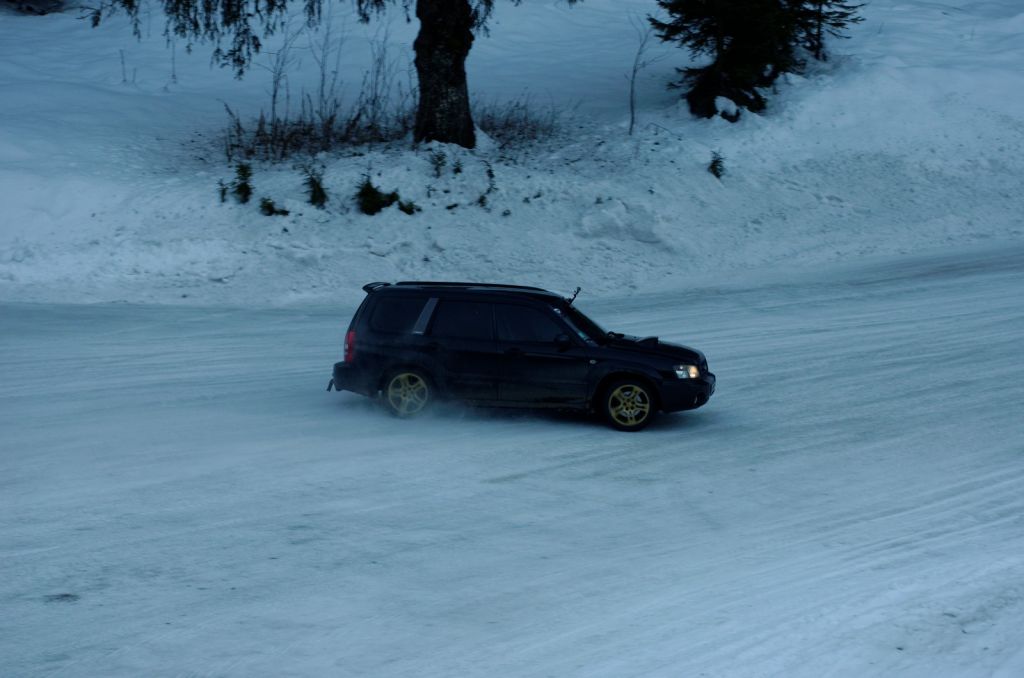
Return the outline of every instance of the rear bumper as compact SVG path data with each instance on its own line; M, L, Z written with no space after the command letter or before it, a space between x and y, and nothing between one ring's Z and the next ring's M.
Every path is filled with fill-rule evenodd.
M356 369L352 364L341 362L334 364L331 381L328 386L328 390L334 389L340 391L348 391L371 397L375 396L377 389L370 379L361 371Z
M716 379L715 375L707 372L698 379L680 379L663 381L661 387L661 409L666 412L671 412L695 409L704 405L715 391Z

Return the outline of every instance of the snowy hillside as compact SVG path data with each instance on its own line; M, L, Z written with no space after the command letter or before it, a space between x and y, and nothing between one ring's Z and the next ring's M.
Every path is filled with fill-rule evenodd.
M291 164L255 167L256 200L248 205L220 204L216 185L233 177L217 136L226 125L224 102L249 117L268 105L268 72L258 66L240 83L226 71L208 68L207 52L165 48L158 15L144 21L145 40L136 42L121 19L94 29L70 16L0 16L0 205L0 297L13 300L283 303L350 296L366 280L410 278L499 279L570 289L578 284L596 293L677 286L753 267L801 266L871 255L929 251L991 240L1018 240L1024 233L1024 14L1016 1L945 3L882 0L872 3L850 40L834 43L835 59L801 77L785 78L764 116L747 115L739 124L692 119L665 85L684 62L683 50L655 44L650 56L664 57L641 74L638 131L626 136L628 73L637 44L633 21L650 9L647 1L591 0L572 8L550 1L500 7L489 38L479 38L468 63L476 100L498 102L528 96L538 112L559 111L563 123L558 137L524 149L443 149L451 167L458 158L465 172L434 178L427 148L412 151L407 143L322 158L330 201L324 211L305 204L301 173ZM392 56L407 60L412 28L396 16L364 27L339 9L332 25L346 38L343 77L354 97L371 41L388 36ZM424 209L412 217L392 208L372 218L356 212L353 195L363 173ZM308 52L289 72L294 95L312 77ZM292 212L288 217L262 217L255 201L265 195ZM705 171L714 150L724 155L727 174L721 182ZM487 165L496 175L486 210L474 203L488 187Z

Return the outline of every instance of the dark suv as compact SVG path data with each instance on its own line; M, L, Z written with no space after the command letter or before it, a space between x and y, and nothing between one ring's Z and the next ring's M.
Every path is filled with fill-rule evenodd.
M657 411L670 412L698 408L709 400L716 382L701 351L660 341L655 337L637 338L603 330L567 299L540 288L493 284L442 282L372 283L362 287L368 293L351 322L345 338L344 361L335 364L329 387L381 398L387 408L400 417L416 415L440 395L484 405L573 409L599 412L616 429L633 432L646 426Z

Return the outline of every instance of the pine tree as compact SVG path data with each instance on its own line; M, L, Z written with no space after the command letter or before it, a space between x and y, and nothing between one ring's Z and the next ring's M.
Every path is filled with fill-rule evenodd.
M713 117L717 111L715 99L725 97L754 112L763 109L766 101L756 89L770 86L781 73L799 66L794 47L797 41L798 17L789 4L779 0L658 0L658 4L669 16L668 22L648 17L660 40L675 42L687 47L692 57L711 56L711 63L703 67L680 69L683 78L679 86L689 86L686 96L691 112L702 117ZM738 115L728 117L732 120L738 119Z
M816 60L827 61L828 55L825 49L825 35L841 38L849 37L843 33L850 25L862 22L864 18L858 15L858 11L864 4L852 4L843 0L797 0L799 16L798 22L801 44Z
M476 140L470 109L465 63L474 39L474 32L485 30L496 0L353 0L361 20L366 21L392 4L400 5L408 14L415 3L415 14L420 22L420 29L414 43L415 63L419 84L419 99L413 137L416 142L438 141L473 148ZM221 64L231 66L240 78L262 47L262 40L285 27L289 0L159 0L167 17L166 34L189 40L207 41L215 46L213 58ZM91 13L92 25L97 25L105 12L119 7L132 18L136 35L141 35L140 0L102 0L100 8ZM309 25L320 22L324 0L291 0L302 4ZM523 0L509 0L517 6ZM566 0L570 5L581 0Z

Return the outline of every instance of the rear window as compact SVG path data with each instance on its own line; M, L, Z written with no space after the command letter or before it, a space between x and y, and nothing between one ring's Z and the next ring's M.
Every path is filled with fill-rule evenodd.
M369 320L370 327L377 332L404 334L411 333L416 322L427 300L425 297L405 297L388 295L380 298L375 305Z
M488 340L492 339L492 318L491 307L488 303L452 300L443 300L439 303L435 313L430 334L436 337L445 337L469 339Z

